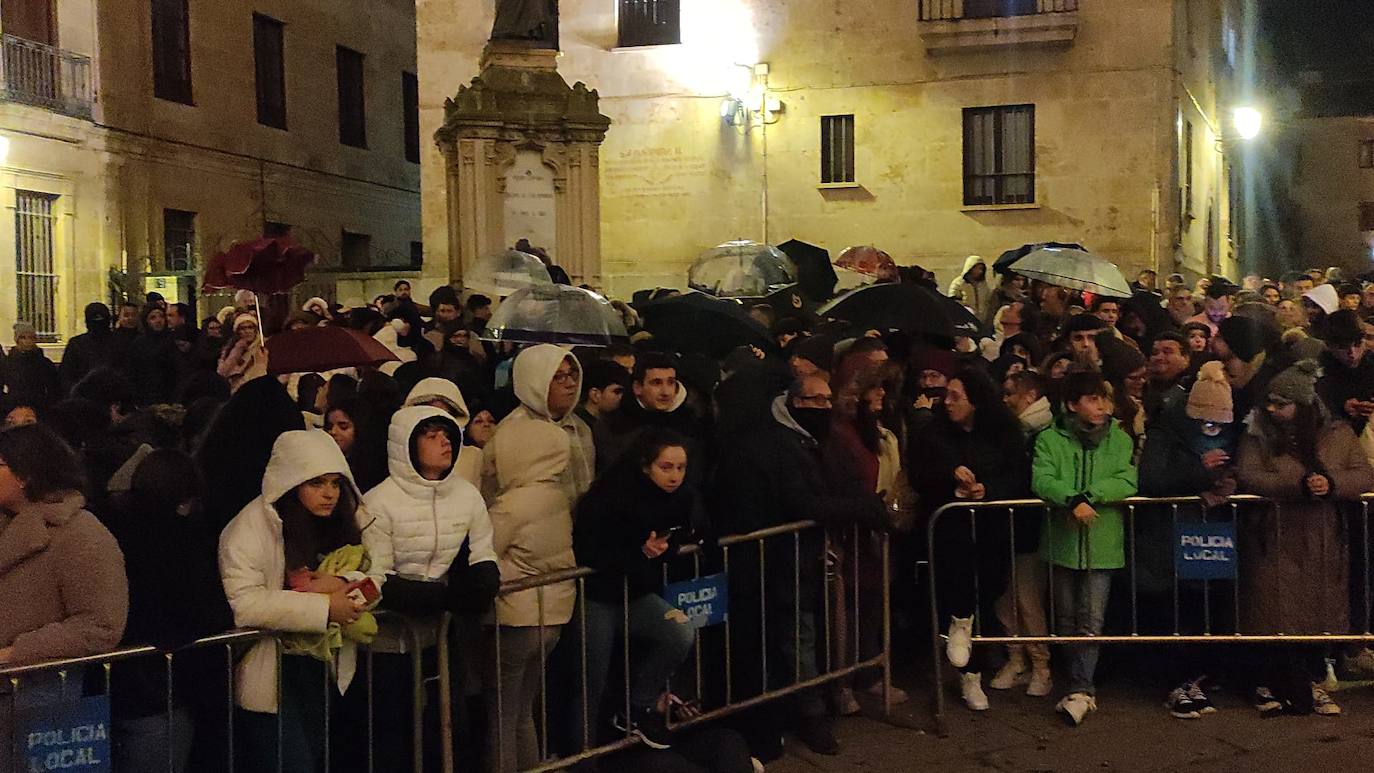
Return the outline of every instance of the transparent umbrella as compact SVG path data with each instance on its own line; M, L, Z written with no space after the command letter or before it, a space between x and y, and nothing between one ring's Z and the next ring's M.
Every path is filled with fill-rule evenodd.
M480 336L484 340L524 343L547 343L592 346L604 346L629 338L620 316L606 299L597 293L577 287L550 284L546 286L528 287L516 291L502 301Z
M502 296L509 296L520 290L535 286L552 287L553 283L543 262L536 256L512 249L480 260L464 278L464 284L469 288Z
M773 246L745 240L726 242L706 251L693 263L688 272L689 285L694 289L721 297L757 297L766 295L786 285L796 282L797 270L795 265L785 253Z

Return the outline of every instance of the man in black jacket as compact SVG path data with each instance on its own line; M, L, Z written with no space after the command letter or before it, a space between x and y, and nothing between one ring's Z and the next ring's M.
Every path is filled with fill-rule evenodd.
M744 533L805 519L827 523L881 523L884 505L876 494L839 495L827 486L820 449L830 427L831 391L825 380L812 375L793 383L772 405L772 418L755 432L741 433L725 451L717 474L715 522L723 533ZM737 656L735 666L737 696L764 688L776 689L817 677L817 629L827 621L815 619L822 600L825 558L822 532L814 528L800 531L796 543L792 534L734 547L730 553L732 604L741 609L757 609L761 596L766 612L767 647L759 646L764 636L752 614L731 618L737 653L766 652L766 666L745 654ZM838 745L818 691L810 689L795 694L800 737L815 753L838 754ZM759 684L766 671L767 685Z
M96 302L87 305L83 311L87 332L73 337L67 344L59 367L63 394L70 393L73 386L93 370L111 365L113 352L111 345L111 329L112 315L109 308L102 303Z
M689 483L695 485L701 482L709 464L700 419L688 404L686 387L678 380L678 362L673 356L658 352L646 352L637 356L630 394L626 395L616 410L602 415L593 428L598 472L608 469L629 449L646 429L653 427L669 429L689 440L688 454L692 462L688 469Z
M1357 435L1362 432L1374 411L1374 360L1366 350L1363 325L1354 311L1341 309L1327 317L1326 348L1320 359L1323 374L1317 383L1317 389L1332 414L1349 422Z

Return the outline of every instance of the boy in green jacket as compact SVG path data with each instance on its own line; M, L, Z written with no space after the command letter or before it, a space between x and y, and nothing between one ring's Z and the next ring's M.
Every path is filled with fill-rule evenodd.
M1051 585L1055 604L1055 628L1058 635L1101 635L1113 571L1125 566L1123 517L1120 509L1103 505L1135 495L1137 488L1137 471L1132 461L1133 441L1111 418L1112 402L1110 387L1098 372L1072 372L1062 383L1063 414L1037 437L1031 475L1033 492L1051 506L1042 531L1041 554L1054 568ZM1072 725L1079 725L1087 713L1096 709L1094 675L1101 645L1079 644L1066 647L1069 689L1056 708Z

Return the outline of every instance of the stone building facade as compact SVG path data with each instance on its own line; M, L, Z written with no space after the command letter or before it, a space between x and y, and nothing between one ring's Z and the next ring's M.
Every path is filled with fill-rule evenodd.
M0 219L0 276L12 267L38 266L44 279L20 279L12 289L0 289L0 320L39 316L53 344L81 331L81 305L110 297L112 283L125 290L156 289L169 299L197 299L199 276L209 256L239 240L288 231L321 258L304 290L358 303L403 276L421 281L423 248L419 216L420 142L413 2L378 0L344 10L324 0L228 0L4 0L4 91L0 95L0 135L11 141L0 198L17 216ZM201 315L219 307L218 298L201 302ZM44 281L57 288L45 300ZM2 326L0 340L9 341L9 325Z
M1131 269L1235 272L1227 118L1238 95L1232 83L1245 44L1238 2L1220 0L876 0L860 5L823 0L567 0L560 4L560 74L600 92L600 110L613 120L600 151L603 285L615 295L651 285L683 286L686 268L701 250L733 238L777 242L796 237L838 251L851 244L876 244L903 262L925 265L947 282L968 253L989 256L1030 241L1075 240ZM417 6L422 129L428 139L443 123L443 102L474 75L492 23L492 4L457 0L419 0ZM448 262L444 159L428 146L422 164L424 240L436 262Z

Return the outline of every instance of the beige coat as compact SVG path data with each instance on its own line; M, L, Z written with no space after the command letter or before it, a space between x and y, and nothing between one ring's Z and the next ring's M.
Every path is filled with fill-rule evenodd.
M1279 500L1278 514L1272 507L1257 508L1242 519L1238 532L1243 633L1281 633L1296 634L1347 633L1350 620L1348 530L1340 503L1358 501L1361 494L1374 489L1374 474L1351 428L1343 421L1328 421L1318 435L1316 456L1335 489L1329 498L1315 499L1307 496L1299 483L1309 472L1295 456L1270 454L1257 427L1252 427L1241 441L1237 470L1240 490Z
M571 412L555 422L549 415L546 398L554 374L568 352L554 345L538 345L521 352L513 367L513 386L522 405L501 421L485 449L482 492L486 498L494 535L494 546L503 582L576 567L572 544L572 506L589 487L595 470L594 447L589 427ZM499 624L514 626L537 626L540 622L541 592L544 625L560 625L570 620L575 603L575 585L572 581L497 597L496 611ZM577 394L581 393L581 373L577 373Z
M128 594L123 555L115 539L95 517L84 509L84 497L72 492L56 502L26 504L0 532L0 637L0 648L13 647L12 659L5 665L23 665L49 660L88 656L112 650L122 638L128 611Z

